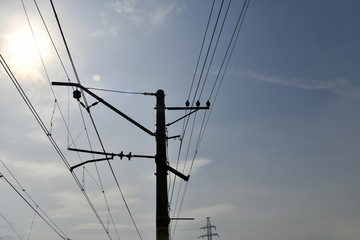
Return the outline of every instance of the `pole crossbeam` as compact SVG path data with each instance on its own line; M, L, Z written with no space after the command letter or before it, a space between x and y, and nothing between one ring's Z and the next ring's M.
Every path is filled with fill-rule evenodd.
M83 165L87 163L100 161L111 160L116 156L121 158L125 157L129 159L133 157L146 158L155 158L156 168L156 240L169 240L169 227L170 219L169 214L167 184L167 176L169 171L186 181L188 181L190 176L186 176L167 164L167 140L171 138L179 137L181 136L167 137L166 132L166 127L180 120L201 109L209 109L210 103L207 103L207 107L200 107L198 103L196 107L165 107L165 95L164 91L160 89L155 93L147 93L146 95L156 96L156 132L154 133L131 118L83 86L77 83L63 82L52 82L52 85L57 86L70 86L79 88L90 95L98 101L106 106L150 135L155 136L156 142L156 156L142 155L132 155L131 152L127 155L122 152L117 154L113 153L104 152L72 148L68 148L68 150L86 153L105 155L104 158L89 160L76 165L70 168L70 172L75 168ZM165 124L165 110L194 110L177 120L169 124ZM80 101L81 95L80 91L75 90L73 94L74 98ZM97 102L90 106L90 107L97 104Z
M88 89L77 83L65 82L52 82L52 85L57 86L71 86L79 88L86 92L90 95L109 108L120 115L124 118L132 123L147 133L152 136L154 136L154 133L131 118L113 106L95 94Z

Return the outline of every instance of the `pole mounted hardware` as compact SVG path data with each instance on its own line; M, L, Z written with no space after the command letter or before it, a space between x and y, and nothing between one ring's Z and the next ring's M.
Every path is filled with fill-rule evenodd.
M88 164L86 163L97 162L102 161L111 160L115 157L112 156L111 157L96 159L85 161L73 166L69 168L70 172L73 172L74 169L83 165Z
M129 160L134 157L145 158L154 158L156 165L156 240L169 240L169 224L171 220L169 216L167 176L169 171L173 173L182 179L188 182L190 175L186 176L170 166L167 161L167 139L176 138L181 136L166 137L166 127L180 120L201 109L209 109L210 103L206 102L206 107L200 107L200 102L196 101L196 107L192 107L188 101L186 103L186 107L165 107L165 96L164 91L160 89L155 93L144 93L144 95L149 95L156 96L156 132L154 133L125 114L80 84L67 82L52 82L52 85L57 86L69 86L77 88L73 93L73 97L80 102L81 105L84 106L80 100L82 92L77 89L80 89L99 101L86 108L89 113L89 108L99 103L103 104L148 134L155 137L156 141L156 156L140 155L125 154L121 151L120 153L112 153L72 148L68 148L68 150L86 153L105 155L103 158L85 161L70 168L71 173L76 168L90 162L105 161L111 160L115 157L119 157L121 159L124 157L128 158ZM165 124L165 110L191 110L186 115L175 121L169 124Z
M71 167L70 168L71 173L73 170L74 169L88 163L95 162L110 160L114 160L112 159L116 156L120 158L122 160L123 157L128 158L129 162L131 159L132 158L155 158L155 156L141 155L132 155L131 151L129 154L124 154L122 150L119 154L111 153L95 151L80 149L72 148L68 148L68 150L73 151L88 153L104 155L109 157L102 158L85 161Z
M208 101L206 102L206 106L204 107L200 107L200 101L197 101L196 103L196 107L189 107L190 104L188 100L187 99L186 104L185 102L186 107L165 107L165 109L170 110L193 110L176 120L170 123L166 124L166 126L169 126L179 121L196 112L199 110L208 110L210 107L210 102Z
M150 135L152 136L156 135L154 133L131 118L110 104L92 92L88 89L79 84L75 83L67 82L52 82L52 85L57 86L71 86L82 89L84 91L94 98L98 100L98 101L106 106L130 122ZM80 90L75 90L73 94L74 98L80 97L79 96ZM81 98L81 93L80 96Z

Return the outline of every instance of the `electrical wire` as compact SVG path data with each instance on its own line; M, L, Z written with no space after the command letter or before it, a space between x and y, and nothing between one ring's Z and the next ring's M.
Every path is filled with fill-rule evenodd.
M26 17L34 39L35 40L39 56L41 60L44 70L45 73L53 95L55 99L55 106L57 103L57 99L53 90L49 77L47 69L43 60L43 58L38 46L34 32L24 3L23 0L21 0L22 2L23 9L25 13ZM48 29L45 21L42 15L39 7L36 1L37 0L34 0L37 10L47 31L47 32L55 50L60 61L64 71L69 80L70 82L70 80L64 65L62 61L55 45L50 33ZM69 51L68 52L69 56L70 60L71 60L74 71L77 78L78 79L76 70L74 65ZM106 196L103 188L102 187L102 192L106 201L108 211L110 211L109 208L110 210L108 203L106 199ZM113 223L116 233L119 239L118 233L114 223ZM100 184L102 185L98 170L97 169L98 176L100 180ZM65 43L67 50L69 49L68 48L66 42ZM52 126L52 118L51 120L51 128ZM108 228L104 230L106 230L106 232L108 232ZM51 135L51 131L49 131L50 136ZM60 106L58 105L60 112ZM88 138L88 139L90 143L89 136ZM62 35L64 39L64 35L62 34ZM83 187L84 183L83 185L82 183L82 189ZM53 115L55 110L54 108ZM95 163L96 169L97 167ZM85 128L86 130L86 125ZM69 129L68 132L69 134Z
M195 69L191 85L189 92L188 97L187 99L189 100L191 94L195 79L198 67L201 57L203 49L203 48L207 34L208 29L212 15L213 10L214 8L215 0L213 0L211 8L208 19L207 24L204 35L201 46Z
M235 27L232 35L222 62L221 66L219 70L214 84L211 92L209 98L210 99L213 93L215 87L217 83L218 79L223 67L224 63L227 58L228 53L233 41L234 37L237 31L239 33L242 26L243 21L249 5L250 1L251 0L245 0L242 9L240 13ZM235 46L238 34L237 33L236 39L234 42L233 46ZM232 54L233 49L232 47L231 56ZM229 59L230 61L230 58Z
M221 13L224 1L225 0L222 0L221 4L216 20L213 31L211 37L210 41L206 54L201 71L201 73L199 77L198 83L195 91L191 107L195 102L195 101L197 94L201 81L207 61L210 50L212 45L213 39L215 35L218 23Z
M0 62L3 67L5 71L25 102L31 112L49 140L52 145L64 163L70 172L70 167L71 167L69 163L54 139L53 138L43 122L35 109L28 98L14 75L1 54L0 55ZM102 226L110 239L112 239L109 233L94 206L86 192L83 188L81 183L78 178L73 171L71 173L74 179L84 196L89 205Z
M60 232L51 225L50 222L47 221L44 216L41 215L37 209L16 189L13 185L4 175L0 173L1 178L3 178L12 188L27 204L30 208L32 208L37 215L55 232L59 237L65 240L71 240L65 235L63 236Z
M87 88L87 89L94 90L109 92L118 93L128 94L139 95L153 95L152 93L140 92L129 91L113 90L100 88L88 87Z
M239 33L245 17L250 1L246 0L243 5L242 10L239 16L230 41L229 43L224 57L215 82L210 95L209 100L210 101L212 95L218 80L220 73L222 73L222 77L217 89L216 95L212 103L211 109L209 114L206 116L207 112L205 112L203 117L197 142L195 148L194 154L191 165L189 171L190 175L196 158L201 141L204 135L205 130L215 102L225 75L226 70L231 58L235 45L239 35ZM179 210L177 216L179 216L182 208L184 198L186 193L187 187L187 182L185 188L183 192ZM224 63L227 59L227 61L224 72L222 72L223 67ZM172 230L174 235L176 228L176 223L175 226ZM205 80L202 89L200 95L202 94L205 84ZM224 24L227 13L226 11L223 23ZM180 195L180 187L177 194ZM229 57L228 55L230 47L231 48ZM233 42L235 34L237 36ZM219 33L218 39L221 37ZM194 127L195 121L194 119L193 125ZM187 119L186 126L187 124L189 119ZM189 141L191 143L191 137ZM230 1L228 7L230 6ZM220 30L220 34L221 32L223 30ZM210 64L208 70L209 72Z
M25 194L32 203L36 206L38 211L39 211L51 222L53 226L59 230L63 235L66 235L60 228L46 213L43 209L39 207L39 206L35 201L25 189L14 175L2 160L1 158L0 161L5 168L18 185L18 186L23 194L24 192ZM14 187L16 187L15 185Z
M231 4L231 0L230 0L227 7L225 15L223 19L219 34L218 35L217 39L212 55L206 74L201 90L198 99L200 100L201 97L208 77L209 71L212 65L213 60L216 52L219 41L222 34L223 29L226 21L229 10Z
M12 225L5 217L1 212L0 214L1 216L7 223L11 228L15 234L16 234L19 239L19 240L23 240L22 239L19 235L18 233Z
M228 58L227 61L223 74L216 92L213 103L208 116L207 117L205 124L204 129L201 134L200 141L202 140L204 133L214 106L218 95L219 91L224 79L225 73L228 67L233 52L239 35L243 22L249 6L250 2L250 0L248 0L247 3L244 14L243 15L240 26L237 31L236 37Z
M213 0L208 19L207 23L202 42L194 73L191 85L188 96L187 101L189 101L192 90L194 84L197 71L199 65L207 34L210 23L212 17L213 9L214 11L215 0ZM187 127L187 125L189 118L186 119L188 120L184 120L184 122L182 132L182 136L183 136L180 140L179 148L178 153L176 165L175 169L177 170L179 165L180 157L182 149L183 141ZM173 197L176 181L177 178L175 174L171 190L169 205L171 205ZM185 115L186 113L188 111L185 111ZM190 106L193 106L193 102L192 105Z
M80 80L74 63L67 43L64 34L58 17L52 0L50 0L53 11L64 43L66 48L67 53L77 81L80 85ZM142 238L136 225L125 198L120 188L120 186L112 168L112 167L109 161L109 165L112 173L126 206L133 223L140 237L141 240ZM51 35L42 16L41 12L35 0L34 1L35 3L39 13L49 35L55 49L57 53L59 59L67 76L68 76L66 70L54 43L52 39ZM98 138L101 143L102 147L103 145L100 136L97 131L95 123L92 116L90 112L88 111L92 122L94 127L96 130ZM111 212L109 212L110 215L117 235L119 239L117 230L115 226ZM84 96L85 107L88 107L87 100L86 102L86 97ZM109 211L109 206L105 195L104 194L104 198L107 205ZM100 177L98 174L99 178L100 184L102 188L102 192L104 193ZM97 167L96 165L97 173L99 173ZM103 148L104 152L105 152L104 146ZM86 132L88 135L87 131Z
M45 72L47 78L54 97L55 99L55 104L57 104L57 100L54 92L50 82L49 76L42 57L36 39L30 20L24 3L23 0L22 0L22 4L27 20L37 47L38 52ZM58 57L60 61L64 71L70 82L69 77L62 61L56 47L49 31L43 17L42 16L40 9L37 4L35 0L34 1L34 2L41 18L50 38ZM100 218L96 211L94 207L91 202L90 206L93 210L98 219L100 220ZM100 221L105 230L109 236L111 238L108 231L108 228L105 228L103 223ZM80 189L83 189L83 185L79 182L78 182ZM118 233L114 223L113 223L116 233L119 239ZM106 198L105 193L102 187L102 192L104 196L105 200ZM47 135L49 136L50 135L51 137L51 131L48 131ZM109 208L107 201L106 202L108 211L110 211ZM86 196L84 197L88 200L88 204L90 199ZM60 111L61 112L60 107L61 106L57 105ZM52 126L52 119L51 121L51 128ZM61 114L64 120L64 118L62 114L62 112ZM67 128L69 134L69 130L67 126ZM54 108L53 115L55 110ZM74 173L73 176L75 176ZM76 74L76 69L75 72ZM44 126L46 129L45 125Z
M32 222L30 226L30 227L27 239L28 240L30 239L30 237L34 223L35 222L36 212L38 210L38 206L36 206L36 210L35 210Z
M45 28L47 32L53 47L56 53L62 67L66 75L69 82L70 82L70 78L67 72L63 62L61 58L57 48L52 37L45 21L38 5L36 0L34 0L34 3L42 21Z
M191 105L192 106L194 105L197 94L201 81L207 61L211 48L216 31L221 14L223 6L224 0L222 0L221 3L216 19L215 25L214 25L210 41L207 50L203 63L201 71ZM187 128L190 118L191 117L187 117L184 121L184 123L182 135L183 136L180 142L180 145L178 153L178 158L176 166L176 170L177 169L179 160L181 154L182 144ZM196 119L197 113L195 113L193 124L193 126L190 134L190 138L184 163L184 171L186 166L189 151L193 134L194 126ZM174 213L174 217L176 214L176 210L178 202L179 196L180 191L181 191L182 182L180 182L180 185L178 189L178 196L176 199ZM207 26L205 32L207 32L209 23L211 19L213 9L214 5L214 1L213 3L209 17ZM171 194L170 203L169 205L171 205L173 197L175 186L175 180L174 178L173 185L173 186ZM198 61L194 75L194 78L197 70L197 69L200 57L200 54L199 55ZM201 53L202 52L203 44L202 44L200 52ZM203 42L204 43L206 35L205 33L204 37ZM193 86L193 83L190 88L190 93ZM175 227L173 232L175 232L176 226ZM221 33L222 29L220 32Z
M226 58L227 62L225 69L222 76L221 83L223 81L227 67L230 61L232 53L234 49L237 40L248 8L250 1L251 0L245 0L244 4L243 5L242 10L239 15L236 26L235 27L230 41L225 55L223 61L224 62ZM192 167L196 158L204 132L206 128L207 127L203 125L208 123L208 120L210 115L212 111L210 111L206 121L205 120L206 117L205 112L204 117L201 126L201 130L198 139L196 149L195 149L189 174L191 174ZM211 109L212 110L217 99L215 98L212 105ZM184 194L182 200L180 210L182 207L183 201L186 191L185 189ZM216 98L221 86L221 84L220 83L217 91ZM228 50L231 48L230 54L228 58L227 58ZM222 63L221 69L220 67L219 74L220 74L223 65ZM233 43L234 36L236 35L235 41Z

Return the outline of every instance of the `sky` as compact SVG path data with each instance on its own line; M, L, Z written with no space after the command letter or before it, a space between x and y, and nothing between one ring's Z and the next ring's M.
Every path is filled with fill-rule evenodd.
M232 1L212 61L211 57L229 1L225 0L206 63L205 58L222 0L215 0L206 38L204 36L213 2L209 0L159 0L53 1L76 71L75 75L49 0L0 1L0 52L49 133L70 166L102 156L68 151L68 147L98 151L102 151L101 142L107 152L155 156L156 152L155 138L135 126L100 103L89 108L94 124L85 108L72 97L72 87L50 86L50 82L78 82L154 133L156 128L155 96L136 94L164 89L167 107L184 107L186 101L200 100L202 107L209 99L211 110L203 110L167 127L168 136L182 136L168 141L168 164L191 176L187 183L168 174L169 209L171 217L195 218L194 220L172 221L170 235L173 240L196 239L206 233L201 229L209 216L218 239L271 240L356 240L360 234L360 125L360 27L360 0L251 1L223 78L224 67L222 63L244 1ZM95 208L95 214L69 170L34 117L2 66L0 72L1 99L0 104L0 174L0 239L62 239L62 235L72 240L119 239L155 239L155 163L152 158L111 159L111 169L107 162L89 163L72 171ZM186 112L167 110L165 120L169 123L183 116ZM85 93L80 100L85 105L91 105L97 101ZM50 223L35 214L34 209ZM98 89L114 90L118 92L103 91ZM100 134L101 144L95 131Z

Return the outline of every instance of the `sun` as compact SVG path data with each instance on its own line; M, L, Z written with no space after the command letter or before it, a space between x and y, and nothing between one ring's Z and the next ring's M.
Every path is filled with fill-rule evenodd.
M47 58L49 45L45 40L46 40L45 36L41 32L34 30L34 36L29 27L15 29L12 33L7 36L6 51L6 56L9 62L10 67L21 73L26 74L34 71L34 69L39 67L41 63L40 52L43 59Z

